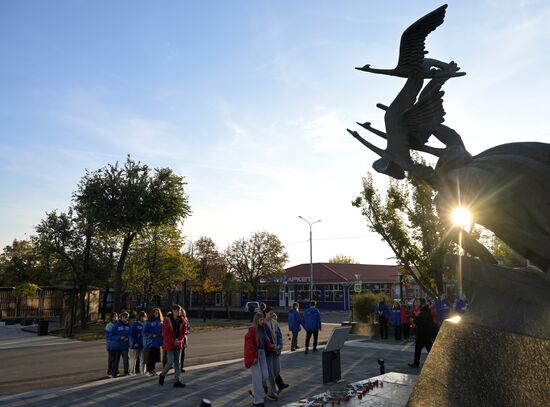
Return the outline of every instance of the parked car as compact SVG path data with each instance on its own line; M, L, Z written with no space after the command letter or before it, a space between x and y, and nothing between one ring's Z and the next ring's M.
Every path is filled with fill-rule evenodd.
M253 312L257 313L260 312L260 305L258 301L250 301L245 304L244 309L249 312Z

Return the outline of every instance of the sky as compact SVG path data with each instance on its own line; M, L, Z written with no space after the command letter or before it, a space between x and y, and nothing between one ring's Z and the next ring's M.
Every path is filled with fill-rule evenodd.
M0 247L30 236L47 211L67 209L77 184L86 171L125 160L126 155L154 167L169 167L187 180L186 190L193 213L183 224L183 233L190 242L207 235L223 250L233 241L264 230L278 235L289 255L288 266L309 262L309 227L298 215L310 221L323 220L313 226L313 262L323 262L341 253L365 264L394 264L391 250L368 227L359 210L350 206L377 157L345 132L348 127L359 131L365 138L385 146L354 123L368 121L383 130L383 112L375 107L376 103L389 104L405 82L400 78L369 74L353 69L367 63L380 68L393 68L397 61L401 33L414 21L444 3L432 1L230 1L152 1L5 0L0 3L0 221ZM470 153L476 154L495 145L517 141L550 142L550 118L547 98L550 93L550 3L544 1L450 0L445 22L425 41L430 57L445 61L455 60L467 76L449 80L444 87L445 124L459 131ZM388 177L375 173L375 183L382 191L387 187Z

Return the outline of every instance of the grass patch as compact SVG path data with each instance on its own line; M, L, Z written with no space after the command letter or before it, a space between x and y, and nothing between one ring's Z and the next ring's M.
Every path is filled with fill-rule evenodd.
M215 330L235 328L244 327L248 326L251 322L240 320L206 320L206 322L199 318L190 318L191 332L211 331Z
M237 320L208 320L205 322L201 319L190 318L192 332L210 331L235 328L245 327L251 324L247 321ZM105 340L104 330L106 323L100 322L95 323L90 323L87 328L83 330L79 327L73 328L73 339L84 341L88 341ZM61 337L66 337L64 330L53 332L50 334Z
M73 327L73 339L84 341L105 340L104 332L105 324L100 322L97 323L90 323L87 328L83 330L79 327ZM59 330L50 334L61 337L66 337L64 330Z

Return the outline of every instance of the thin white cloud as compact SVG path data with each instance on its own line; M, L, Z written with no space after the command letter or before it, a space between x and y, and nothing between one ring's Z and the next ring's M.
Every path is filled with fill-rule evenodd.
M332 111L309 121L302 125L302 129L305 131L306 137L311 140L316 151L326 151L343 150L347 145L347 139L345 130L347 125L345 121L338 116L336 112Z

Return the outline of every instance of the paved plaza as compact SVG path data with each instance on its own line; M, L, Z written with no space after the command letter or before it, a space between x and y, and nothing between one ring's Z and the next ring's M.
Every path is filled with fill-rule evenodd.
M214 406L252 406L252 400L247 393L250 386L250 371L244 368L242 358L188 367L183 380L188 386L182 389L172 387L173 376L169 374L163 387L159 385L156 377L139 376L100 380L89 383L22 393L0 398L0 405L13 406L129 406L133 405L184 406L198 406L202 398L209 398ZM386 371L417 375L418 371L407 367L407 363L412 360L414 347L410 344L402 345L391 340L383 343L362 338L347 341L341 353L342 378L349 383L379 375L378 357L385 359ZM280 395L279 401L266 401L266 406L282 406L309 396L315 395L331 388L330 384L322 385L322 346L318 352L305 355L302 350L294 352L284 352L281 358L282 376L291 386Z

